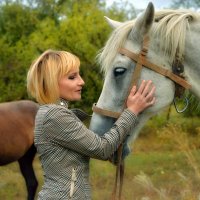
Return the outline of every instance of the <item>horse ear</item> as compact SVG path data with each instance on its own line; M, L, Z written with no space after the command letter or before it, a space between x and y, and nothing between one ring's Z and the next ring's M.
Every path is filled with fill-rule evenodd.
M151 27L153 23L154 19L154 7L152 3L150 2L147 7L145 11L136 19L135 24L129 35L130 39L139 40L143 40L143 37L147 34Z
M104 16L106 20L111 27L111 28L115 29L121 25L123 23L116 21L115 21L111 19L106 16Z

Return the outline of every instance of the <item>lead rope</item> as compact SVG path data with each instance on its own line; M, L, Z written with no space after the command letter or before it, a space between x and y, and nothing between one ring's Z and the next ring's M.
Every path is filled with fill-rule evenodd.
M117 195L119 198L119 200L121 200L123 181L123 176L121 172L122 172L122 154L123 144L120 144L120 145L117 151L117 166L116 171L115 182L112 194L112 200L117 200ZM119 188L119 193L117 190L118 186ZM123 162L124 164L124 161Z
M125 164L124 160L122 160L122 158L123 142L119 147L117 151L117 167L116 171L115 182L112 194L112 200L122 200L122 195L123 183ZM133 85L137 85L141 73L142 67L142 61L143 59L146 55L148 51L148 44L149 40L147 36L143 38L143 44L142 49L138 56L138 61L135 68L134 73L133 73L130 86L128 90L127 96L127 98L129 94L133 86ZM124 103L124 109L126 106L126 99ZM119 191L117 191L117 189L119 186ZM121 52L119 53L123 54L123 52Z

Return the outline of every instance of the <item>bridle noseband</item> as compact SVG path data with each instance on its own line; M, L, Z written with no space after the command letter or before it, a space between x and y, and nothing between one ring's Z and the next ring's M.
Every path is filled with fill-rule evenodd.
M141 75L142 68L145 67L154 71L170 79L174 82L175 82L175 92L174 103L176 110L176 111L180 113L185 111L188 105L188 101L186 97L185 100L186 107L180 111L177 107L175 99L177 97L183 96L182 95L185 89L190 89L191 85L186 81L182 75L184 71L184 67L177 57L173 63L172 70L172 71L168 70L153 63L147 60L146 56L148 52L148 47L149 39L147 35L145 38L144 36L143 42L142 49L139 54L134 53L126 49L122 48L118 50L119 53L128 57L133 61L136 62L136 66L133 75L132 73L132 78L130 86L128 90L127 95L129 94L132 87L132 86L137 84L139 79ZM121 199L123 180L124 169L124 165L123 161L121 157L122 154L123 144L121 144L118 150L118 162L117 166L115 184L112 196L112 200L116 199L117 192L118 178L119 180L119 200ZM121 113L101 108L96 106L96 104L93 104L92 111L101 115L118 119L121 114Z

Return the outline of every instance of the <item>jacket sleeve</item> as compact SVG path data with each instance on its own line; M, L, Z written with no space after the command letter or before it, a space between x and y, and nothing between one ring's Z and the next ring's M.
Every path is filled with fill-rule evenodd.
M67 109L59 107L53 107L47 112L43 121L43 130L48 136L49 141L62 146L78 152L87 156L99 159L105 160L109 158L117 149L119 145L123 142L130 131L135 125L137 122L137 117L133 113L126 109L112 127L109 132L105 133L102 137L89 130L85 125L75 118L75 116Z

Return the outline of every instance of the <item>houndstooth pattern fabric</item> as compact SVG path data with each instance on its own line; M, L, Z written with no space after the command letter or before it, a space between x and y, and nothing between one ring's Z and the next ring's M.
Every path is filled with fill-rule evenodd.
M70 110L82 121L83 121L90 118L92 116L83 111L79 109L75 108L71 109Z
M38 200L62 200L66 199L75 200L91 200L91 194L89 180L89 163L90 157L103 160L107 160L117 149L120 144L124 141L130 131L135 125L137 122L137 117L127 109L123 112L119 119L117 120L112 129L101 137L89 130L78 118L74 113L67 108L67 103L62 100L59 105L53 104L41 105L36 116L35 125L35 131L34 142L39 155L44 173L44 185L38 195Z

